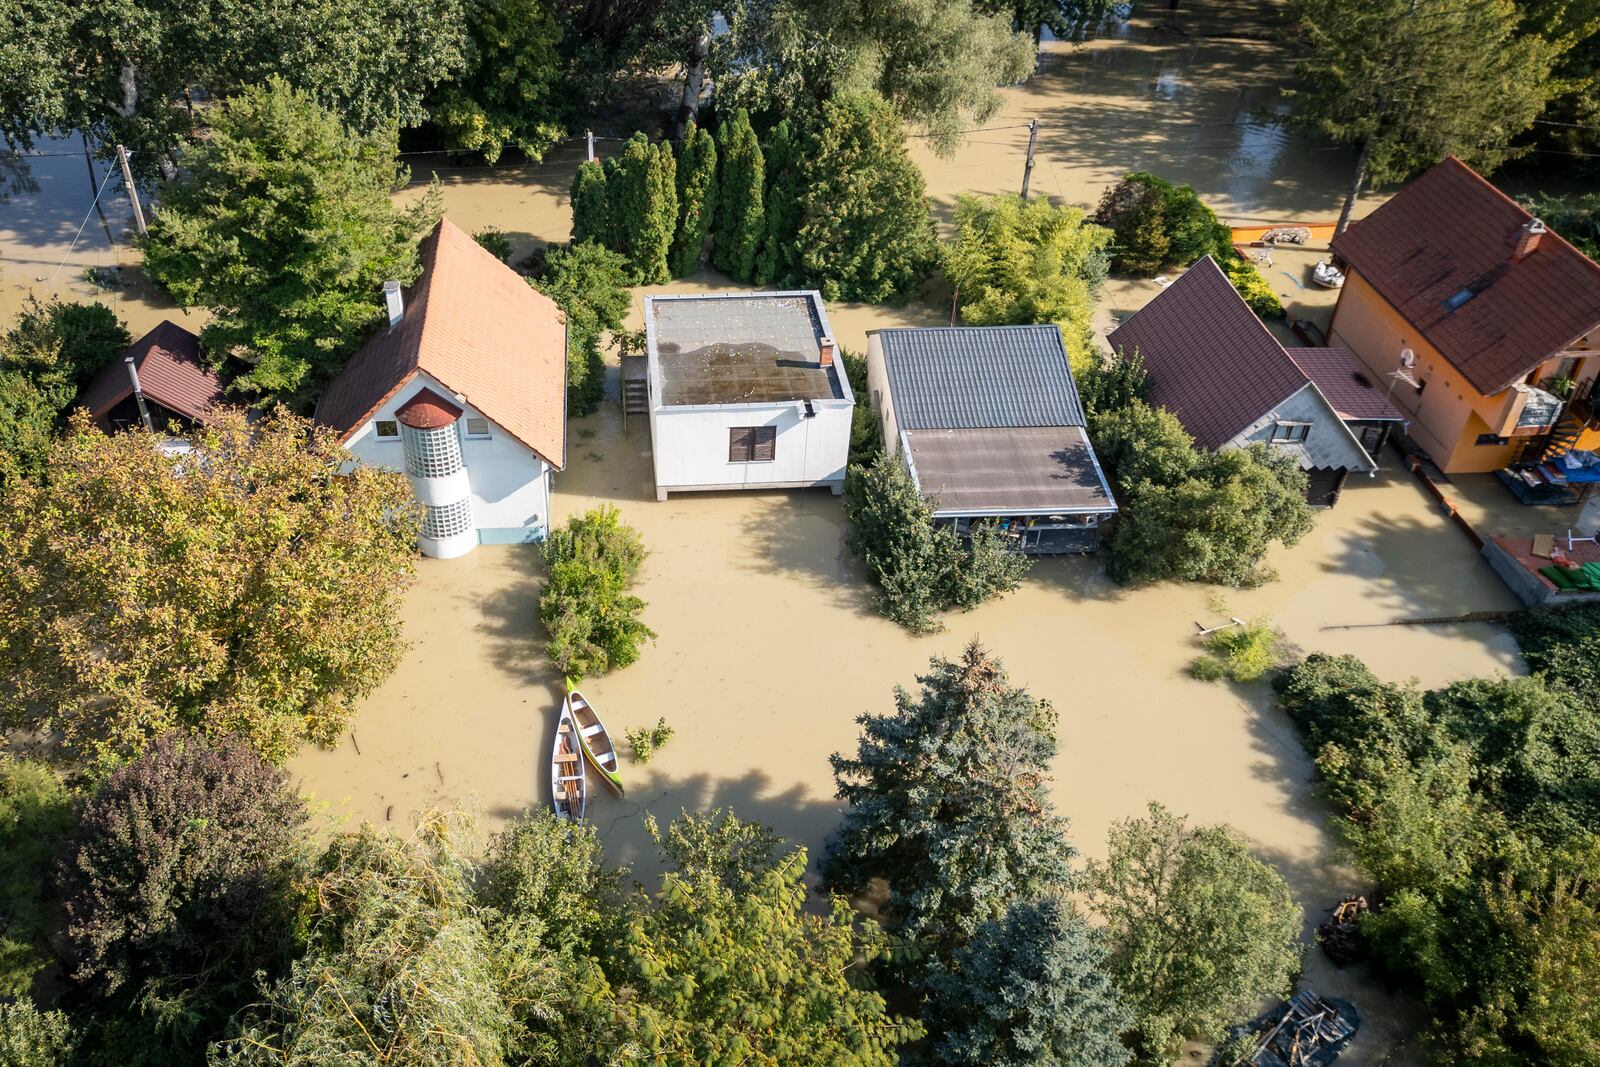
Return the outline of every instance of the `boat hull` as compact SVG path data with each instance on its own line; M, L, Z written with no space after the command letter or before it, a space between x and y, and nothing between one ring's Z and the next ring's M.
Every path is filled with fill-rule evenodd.
M586 761L594 769L600 780L615 796L622 798L625 792L619 773L618 751L594 707L578 691L573 690L568 695L563 707L572 717L576 725Z
M559 817L572 821L580 821L586 816L587 780L582 742L570 708L564 703L557 721L551 756L551 792L553 808Z

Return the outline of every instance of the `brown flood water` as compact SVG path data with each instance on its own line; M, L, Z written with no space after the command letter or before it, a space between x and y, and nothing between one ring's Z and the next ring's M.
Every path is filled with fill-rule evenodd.
M857 714L891 709L893 688L975 636L1000 653L1016 680L1057 705L1061 718L1054 796L1084 854L1100 854L1108 825L1157 799L1201 822L1229 822L1286 875L1313 926L1334 899L1357 885L1337 860L1297 737L1260 686L1236 688L1189 679L1196 623L1270 614L1299 649L1356 653L1384 677L1433 684L1522 667L1509 636L1490 626L1391 627L1386 620L1515 607L1509 593L1392 459L1377 479L1357 479L1301 546L1274 554L1283 579L1262 589L1231 594L1219 612L1210 590L1182 585L1123 591L1105 579L1092 558L1041 561L1020 592L949 621L947 633L916 639L873 614L866 577L845 546L839 501L825 493L718 494L654 501L645 420L625 427L614 405L571 426L569 468L556 479L555 519L615 501L652 551L641 591L658 638L634 667L584 686L615 734L666 718L677 735L647 768L624 762L628 801L597 795L590 809L614 860L653 866L639 815L727 805L817 853L838 817L827 756L855 744ZM365 704L350 736L337 750L305 752L291 768L333 823L405 824L428 805L474 802L495 822L548 801L547 748L561 685L545 663L535 609L541 571L532 548L484 547L460 561L424 561L407 607L407 661ZM1184 34L1163 30L1165 4L1088 46L1048 44L1040 75L1007 96L994 127L1041 119L1034 191L1088 206L1124 171L1143 168L1192 185L1231 222L1325 220L1336 214L1350 164L1347 151L1304 143L1252 118L1257 108L1277 109L1289 63L1273 44L1202 37L1207 4L1182 13ZM39 188L0 205L0 318L8 320L29 290L95 298L82 269L135 263L124 243L127 203L110 183L105 228L93 214L70 256L66 253L93 195L77 142L59 142L32 167ZM579 152L565 147L540 166L440 170L448 215L470 231L493 224L510 234L519 254L569 233L567 194ZM960 191L1009 191L1021 180L1026 129L980 132L949 161L915 148L942 213ZM1311 985L1355 1000L1367 1022L1348 1062L1389 1063L1412 1026L1361 970L1335 971L1314 949L1306 955ZM946 308L829 307L840 342L860 349L870 328L943 321ZM175 312L128 271L129 284L107 293L136 334ZM1114 281L1100 299L1099 325L1137 309L1159 290L1153 281ZM1297 288L1302 263L1268 275L1286 298L1326 308ZM666 290L731 288L709 272Z

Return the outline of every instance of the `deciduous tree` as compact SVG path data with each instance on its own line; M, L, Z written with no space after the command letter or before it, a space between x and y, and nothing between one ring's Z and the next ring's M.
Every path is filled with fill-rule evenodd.
M48 939L56 924L53 920L54 902L49 891L52 869L73 822L72 797L59 778L45 763L0 755L0 997L19 997L31 991L36 973L49 961Z
M272 761L283 762L306 740L329 744L341 734L354 708L400 661L399 602L412 573L416 516L408 484L397 474L357 465L329 432L285 413L253 423L231 414L189 437L190 452L175 455L162 449L160 436L140 431L106 437L80 417L51 454L49 484L20 483L0 507L0 600L12 606L0 616L0 666L13 683L0 698L0 714L7 726L56 733L73 756L103 767L135 755L150 738L177 726L208 734L242 732Z
M7 1067L57 1067L70 1061L77 1040L68 1017L60 1011L40 1011L29 997L22 996L14 1001L0 1002L0 1065Z
M203 347L220 370L246 369L231 382L232 389L305 407L381 315L381 290L385 280L412 281L419 269L415 241L438 218L438 196L426 197L410 210L395 208L390 195L405 184L406 172L397 163L393 128L365 135L353 132L307 94L275 78L213 109L209 138L186 152L184 174L163 185L160 205L145 243L146 270L184 306L205 306L214 316L202 334Z
M750 124L749 113L740 108L719 128L717 155L719 166L715 208L712 230L714 241L713 262L717 268L738 281L748 282L754 278L755 262L764 230L764 198L765 172L763 151Z
M1181 1037L1217 1040L1228 1023L1252 1012L1258 1000L1286 996L1300 965L1298 940L1302 916L1280 874L1253 856L1238 835L1224 826L1193 828L1159 804L1151 803L1148 818L1123 820L1112 826L1105 861L1088 865L1087 883L1092 908L1103 921L1109 947L1109 971L1134 1019L1132 1037L1142 1059L1167 1063Z
M916 695L897 687L893 714L859 716L862 731L855 756L832 755L837 797L850 805L833 839L824 872L827 884L840 891L861 892L875 876L887 879L891 895L887 907L898 935L921 942L939 959L970 942L983 922L1001 918L1013 902L1059 889L1072 881L1065 820L1056 815L1048 795L1048 768L1057 751L1055 710L1010 682L1001 663L974 640L956 662L934 657Z
M710 133L700 129L692 121L685 133L677 170L679 217L671 255L672 274L677 278L692 274L700 268L717 203L717 158L715 142Z
M562 30L547 0L470 0L466 14L467 42L465 70L446 85L432 113L451 147L480 152L491 165L509 146L521 151L530 162L539 162L547 151L565 135L569 103L563 82L564 68L559 50Z
M1525 31L1513 0L1486 0L1465 4L1444 0L1299 0L1296 11L1308 53L1296 68L1301 87L1295 90L1291 121L1303 129L1358 148L1358 158L1336 228L1341 233L1365 184L1403 180L1452 153L1486 172L1517 153L1511 142L1532 125L1554 90L1549 80L1556 51L1546 40Z
M638 659L640 645L656 635L639 617L646 603L630 591L647 553L636 530L624 523L613 505L603 505L570 519L564 526L553 530L541 549L550 574L538 606L548 637L547 651L552 663L572 685L587 677L630 665Z
M627 264L623 257L592 240L563 247L552 247L546 250L544 273L530 283L557 303L567 315L569 353L567 363L568 413L579 417L595 412L603 399L604 369L601 342L603 332L620 330L631 305Z

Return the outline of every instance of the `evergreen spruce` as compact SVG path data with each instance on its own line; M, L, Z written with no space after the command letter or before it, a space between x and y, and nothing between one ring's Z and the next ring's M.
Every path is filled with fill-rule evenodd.
M748 112L741 108L719 130L718 154L721 164L713 228L714 243L713 262L716 267L737 281L749 282L755 279L755 262L764 230L764 200L765 166L763 153L750 122Z
M923 1013L935 1032L928 1059L936 1065L983 1067L1122 1067L1132 1055L1119 1037L1133 1022L1106 973L1105 952L1098 932L1058 897L1016 902L1001 919L983 924L971 944L955 952L952 968L938 970L927 983L928 999Z
M712 135L691 122L685 134L682 151L677 163L677 193L679 216L671 257L671 272L676 278L692 274L700 268L716 202L716 148Z
M1073 850L1066 840L1066 821L1055 814L1048 795L1047 769L1056 752L1056 714L1049 704L1010 684L1001 662L974 640L954 662L934 657L916 695L897 687L893 714L860 716L862 731L855 757L832 755L837 797L850 805L833 842L823 876L834 890L860 893L874 877L886 877L892 894L886 910L902 937L923 941L937 963L971 940L982 923L1000 918L1014 901L1045 894L1069 883Z
M607 196L606 171L597 161L580 164L571 189L571 200L573 213L572 244L578 244L592 239L606 242L609 237L609 228L607 218Z
M798 213L800 224L792 247L800 283L818 288L827 299L901 304L911 297L937 261L937 246L922 173L909 156L901 116L883 98L853 93L824 103L804 142L799 159L801 193Z
M668 145L653 145L642 132L631 136L619 157L607 161L605 171L606 237L602 242L625 256L634 284L655 284L669 280L667 259L677 222L677 199L674 158Z
M755 281L762 285L778 284L795 270L793 250L799 223L799 204L802 188L799 182L799 148L797 134L788 119L778 123L770 133L763 151L767 181L765 193L763 234L757 260Z

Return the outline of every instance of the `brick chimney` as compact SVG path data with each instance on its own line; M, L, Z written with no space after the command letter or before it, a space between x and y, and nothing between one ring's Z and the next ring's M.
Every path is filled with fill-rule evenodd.
M833 364L836 352L835 340L830 335L819 339L819 362L822 367L828 367Z
M1539 245L1542 236L1547 230L1546 225L1539 219L1535 218L1530 220L1521 227L1513 254L1513 261L1521 261L1536 250Z

